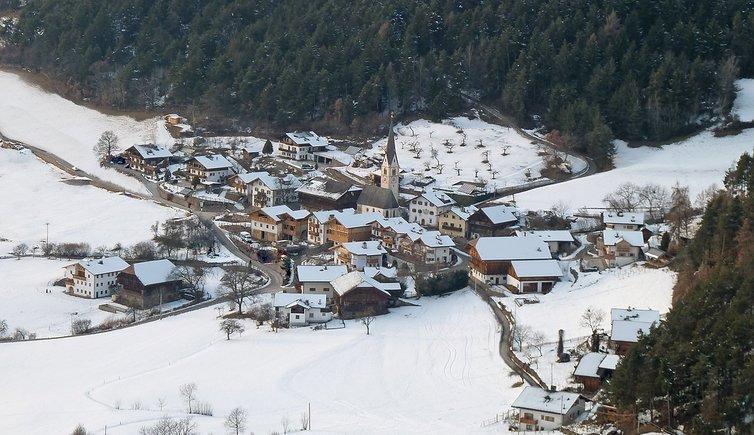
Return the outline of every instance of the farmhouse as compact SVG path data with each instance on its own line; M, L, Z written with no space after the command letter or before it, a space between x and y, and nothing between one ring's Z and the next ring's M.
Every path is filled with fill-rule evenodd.
M626 309L614 308L611 311L611 332L608 346L612 349L619 355L625 355L632 346L637 343L640 334L648 334L652 326L658 324L660 319L659 312L655 310L647 309L638 309L628 308Z
M640 230L644 225L644 220L645 218L644 213L614 212L603 212L602 215L603 224L607 228L620 231L633 231Z
M301 186L301 182L292 174L287 174L282 177L276 177L271 175L267 172L253 172L235 175L229 179L229 184L239 193L244 195L248 198L249 204L259 207L266 207L294 203L298 201L297 189Z
M409 221L419 223L423 226L434 227L438 227L438 220L440 215L450 210L456 202L446 194L442 192L434 190L430 188L425 191L419 196L413 199L409 203Z
M557 261L553 259L547 260L515 260L511 262L507 278L507 287L517 293L541 293L545 294L551 291L555 283L559 281L562 277L563 273Z
M357 201L357 211L360 213L368 213L375 212L380 214L384 217L389 218L400 216L400 205L393 191L389 189L381 187L368 185L364 187Z
M420 234L410 233L402 236L399 245L401 251L410 255L421 262L427 264L444 263L446 264L451 262L451 254L450 250L455 244L450 236L443 235L438 231L425 231Z
M325 294L304 294L279 292L274 295L273 304L276 318L281 321L290 326L303 326L313 323L323 323L332 320L332 313L327 306Z
M471 278L486 284L505 284L510 271L511 262L515 260L547 260L552 258L547 244L538 238L530 237L482 237L473 240L469 243Z
M348 273L348 268L343 265L299 265L296 269L297 282L296 287L299 292L305 294L320 294L325 296L328 304L332 301L333 294L331 282L337 278Z
M470 238L469 227L468 223L470 216L478 210L475 206L462 207L453 207L449 210L444 212L439 215L438 223L439 231L443 234L456 238Z
M587 399L580 394L562 391L549 391L539 387L527 386L514 401L511 406L519 411L518 420L520 430L533 431L550 431L573 422L584 412Z
M117 276L118 289L116 293L115 301L123 304L142 309L150 308L159 304L176 300L180 298L181 280L173 276L174 265L171 261L164 259L137 263L130 265Z
M381 284L377 281L366 276L363 272L354 271L337 278L332 283L332 287L334 291L334 301L335 309L340 318L344 319L374 315L385 314L388 308L391 296L389 292L381 288Z
M468 222L469 232L472 238L477 237L485 237L504 236L512 234L510 228L518 224L517 208L505 205L495 205L497 206L484 207L476 211L468 217Z
M407 235L411 234L417 237L426 231L423 227L416 223L410 223L401 217L396 217L392 218L379 218L372 223L372 230L371 234L374 239L382 241L384 246L389 249L394 249L398 247L399 239Z
M332 220L334 222L335 215L346 214L355 214L355 209L346 209L342 210L314 211L308 219L307 240L311 243L317 244L319 245L327 243L330 239L331 230L329 225Z
M297 189L299 202L301 207L312 211L327 210L337 210L357 207L357 201L362 190L360 187L336 181L322 177L315 177Z
M307 222L309 215L308 210L292 210L286 205L277 205L279 206L267 207L250 213L251 229L251 235L254 239L262 241L270 241L289 240L298 241L306 239Z
M213 155L196 156L190 159L186 165L186 175L189 180L197 179L203 183L219 183L223 182L229 177L234 174L233 165L227 158L219 154L211 154Z
M372 224L376 220L381 218L381 215L377 213L339 213L332 216L327 222L327 230L325 242L332 241L335 245L344 243L369 240L371 238Z
M571 252L575 244L575 240L572 234L567 230L537 230L535 231L516 231L515 235L519 237L524 237L531 236L538 237L547 243L552 254L564 253Z
M312 131L307 132L292 132L286 133L282 140L282 142L278 147L278 152L281 157L299 161L306 160L311 160L314 152L322 151L326 150L328 143L327 139L319 136Z
M334 258L336 264L344 265L348 266L349 270L363 270L365 266L380 267L383 263L384 257L387 252L379 241L363 241L359 242L350 242L342 244L336 248Z
M115 256L96 259L79 261L66 267L65 282L68 293L73 295L90 298L96 298L110 296L117 287L117 276L120 272L128 267L128 263L119 257Z
M620 355L591 352L584 355L575 369L574 376L577 382L582 383L586 392L593 392L599 389L603 381L607 378L611 376L617 365L620 360Z
M168 149L152 144L145 144L141 145L135 145L130 147L122 153L131 169L144 173L151 176L156 176L161 169L167 168L173 155Z
M601 238L597 241L597 246L606 262L611 267L627 265L638 260L642 251L641 249L644 245L644 239L641 231L624 231L608 229L602 231Z

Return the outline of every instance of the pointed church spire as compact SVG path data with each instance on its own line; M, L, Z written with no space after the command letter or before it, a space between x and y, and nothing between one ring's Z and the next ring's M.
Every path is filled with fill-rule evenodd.
M388 163L392 163L397 160L393 128L394 114L392 111L390 114L390 121L389 134L386 148L385 153L385 159Z

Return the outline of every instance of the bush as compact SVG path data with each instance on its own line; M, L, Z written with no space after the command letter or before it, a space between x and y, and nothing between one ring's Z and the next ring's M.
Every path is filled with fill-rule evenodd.
M463 288L467 286L469 278L467 270L458 270L458 271L442 273L427 277L419 276L416 281L416 290L418 294L425 296L444 295Z
M85 334L90 332L92 323L90 319L77 319L72 321L71 326L71 335L78 335Z
M90 246L86 243L63 243L55 246L53 253L58 257L73 258L81 258L89 256L91 252Z

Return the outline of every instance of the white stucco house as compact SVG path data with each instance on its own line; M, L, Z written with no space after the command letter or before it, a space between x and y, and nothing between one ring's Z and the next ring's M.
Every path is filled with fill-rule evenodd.
M109 297L118 284L116 282L118 274L130 265L118 256L87 260L82 260L76 263L66 266L65 279L68 293L78 296L89 298Z
M620 267L634 262L639 260L644 244L644 237L642 231L626 231L607 229L602 232L601 238L598 242L598 246L602 251L604 259L608 266L613 267Z
M323 294L310 294L288 293L279 292L274 295L273 304L275 311L276 317L290 326L303 326L314 323L323 323L332 319L332 313L327 307L326 296Z
M644 213L638 212L603 212L601 217L606 228L622 231L631 231L640 230L644 225L645 216Z
M532 431L551 431L574 422L577 418L585 412L587 398L579 394L561 391L550 391L536 386L527 386L512 403L511 407L518 410L519 414L518 418L519 430Z
M381 241L357 241L342 244L335 249L334 259L336 264L345 265L351 270L356 270L363 271L365 266L378 267L382 265L384 257L387 252L383 246Z
M298 291L303 294L321 294L326 296L327 300L327 304L331 304L333 293L331 282L337 278L348 273L348 268L344 265L299 265L296 269L297 287Z
M425 191L419 196L411 200L408 207L409 222L414 222L424 226L437 228L440 215L450 210L457 202L444 193L430 188Z
M233 165L225 156L218 154L196 156L187 162L186 169L189 179L196 177L202 182L207 183L219 183L223 182L229 177L234 174Z

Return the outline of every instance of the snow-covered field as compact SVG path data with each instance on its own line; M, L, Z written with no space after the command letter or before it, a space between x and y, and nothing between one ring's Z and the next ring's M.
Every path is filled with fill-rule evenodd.
M521 184L528 180L524 173L529 170L532 179L539 177L543 164L543 159L538 154L538 147L512 129L485 122L480 119L469 119L463 116L444 120L441 124L419 119L407 125L398 124L395 128L396 149L401 167L404 171L421 176L433 176L440 186L449 186L458 181L474 181L477 168L479 178L489 182L488 188L499 188ZM425 172L424 162L429 162L433 168L436 164L430 153L431 146L437 150L437 158L444 167L441 175L435 168ZM409 147L411 142L418 142L422 150L419 160L415 158ZM498 171L493 180L487 164L482 163L484 151L489 151L488 159L494 170ZM373 153L381 153L387 141L387 137L374 143ZM446 139L455 145L450 154L444 144ZM466 146L460 146L463 140L461 130L466 136ZM504 146L510 147L506 156L502 155ZM477 148L480 138L485 147ZM454 168L461 168L460 175Z
M481 422L506 409L520 390L510 387L515 380L498 355L498 326L486 305L468 290L443 298L422 298L420 307L399 308L373 322L371 335L366 336L362 324L348 320L346 329L317 331L304 328L271 333L267 327L256 329L249 323L243 336L227 341L217 329L216 310L206 309L131 328L103 334L59 340L3 344L0 371L3 375L0 399L0 433L67 433L79 422L95 433L132 434L164 415L182 416L184 408L178 393L179 385L196 382L198 400L213 405L214 417L195 417L201 433L224 433L223 417L237 405L249 412L249 430L258 433L282 432L281 419L290 419L292 429L298 429L300 416L311 403L313 430L319 433L466 433L480 431ZM506 431L503 423L488 428L497 432ZM164 401L164 409L159 411L158 401Z
M89 173L117 184L133 191L148 193L144 187L138 180L110 169L100 167L96 157L92 150L100 135L107 130L113 131L119 138L119 145L123 149L138 143L152 142L171 145L172 141L163 121L157 118L139 122L127 116L110 116L79 105L24 81L21 77L13 73L0 71L0 131L8 137L48 151Z
M37 245L46 237L46 223L49 223L49 237L51 242L87 242L93 249L100 246L111 247L118 242L125 246L152 238L150 226L156 222L185 215L184 213L155 203L109 192L95 187L70 185L61 181L68 176L50 165L43 163L27 150L21 151L0 149L0 228L0 236L11 242L0 242L0 254L6 254L10 247L22 241L30 246Z
M749 129L736 136L716 138L711 131L706 131L685 140L658 148L643 147L630 149L625 143L618 141L616 147L615 169L583 178L539 188L516 195L517 205L530 210L547 209L561 200L574 211L581 207L603 207L602 199L621 184L632 181L637 184L654 183L671 188L676 182L689 186L690 194L692 199L701 191L713 184L721 186L724 174L738 159L743 152L751 152L754 145L754 129ZM734 114L738 114L743 122L754 119L754 78L737 81L740 90L734 104Z
M580 273L579 278L575 283L563 282L556 284L552 292L546 295L537 295L539 303L517 306L514 301L517 296L497 298L514 312L517 323L530 326L535 330L541 331L549 341L557 340L559 329L564 329L564 337L568 339L587 336L591 331L587 328L579 325L581 316L587 308L592 307L602 310L607 315L603 328L608 331L610 327L610 308L649 308L657 310L663 315L671 308L672 290L677 275L667 269L651 269L636 265L617 269L609 269L603 272Z

